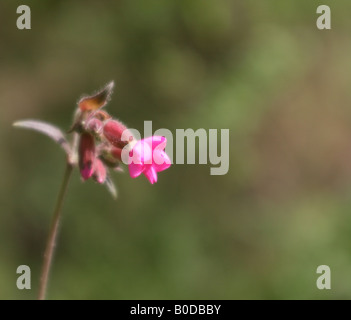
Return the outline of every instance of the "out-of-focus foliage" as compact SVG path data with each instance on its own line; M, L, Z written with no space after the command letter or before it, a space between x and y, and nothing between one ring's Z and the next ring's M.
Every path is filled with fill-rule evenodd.
M76 103L83 93L89 94L113 79L117 85L107 110L131 127L143 131L143 120L153 120L153 129L168 128L174 132L178 128L230 128L230 170L226 176L210 176L210 165L175 165L159 175L159 182L152 186L142 177L132 180L127 173L114 176L119 189L119 200L114 202L104 188L90 181L82 183L76 171L64 207L63 218L48 295L52 299L212 299L261 298L270 299L351 298L351 43L350 0L324 1L332 10L332 30L322 31L316 27L318 1L292 0L182 1L33 1L1 0L0 5L0 192L0 299L32 299L36 297L44 247L54 204L64 170L64 153L48 139L35 133L15 129L10 125L18 119L35 118L50 122L68 130ZM16 288L16 267L22 264L30 265L32 272L32 290L21 291ZM29 4L32 12L32 30L16 29L16 7L21 4ZM332 290L321 291L316 288L317 266L328 264L332 272Z

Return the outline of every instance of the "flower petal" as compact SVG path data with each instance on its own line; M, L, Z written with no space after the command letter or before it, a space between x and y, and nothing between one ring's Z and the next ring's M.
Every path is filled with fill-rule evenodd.
M130 175L132 178L136 178L137 177L144 171L145 167L141 164L136 164L132 162L132 163L128 165Z
M155 169L151 166L149 167L143 172L144 174L151 184L153 184L157 182L157 173Z
M143 140L139 140L135 145L132 150L132 161L136 164L152 164L152 150L148 144Z
M152 149L153 150L156 148L163 150L166 146L167 140L164 136L153 136L146 138L141 141L143 141L149 145Z
M153 163L152 165L158 173L159 172L168 169L171 165L171 161L167 154L163 151L155 149L153 153Z
M107 173L106 169L104 165L100 159L95 159L94 168L93 178L99 183L102 184L104 183L106 179Z

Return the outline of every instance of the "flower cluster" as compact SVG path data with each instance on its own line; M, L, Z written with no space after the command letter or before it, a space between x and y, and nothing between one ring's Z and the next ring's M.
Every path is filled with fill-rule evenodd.
M102 109L110 99L114 84L112 81L101 91L94 95L84 97L79 100L72 127L69 132L73 133L72 143L68 141L64 132L55 126L45 122L36 120L24 120L15 122L13 126L34 130L42 133L49 137L62 147L67 156L66 169L61 189L58 198L46 247L39 289L39 300L45 299L46 288L56 240L63 201L73 168L78 165L83 180L92 179L101 184L105 184L112 195L116 198L117 193L108 173L109 168L120 170L120 162L128 164L131 177L135 178L143 173L151 184L157 182L157 173L170 167L171 162L165 151L166 141L165 137L154 136L137 141L130 130L118 120L112 118L107 112Z
M116 190L109 176L109 169L122 171L120 164L122 163L128 164L130 176L134 179L143 173L151 184L157 182L157 173L170 167L171 162L164 150L166 143L165 137L153 136L137 141L130 130L121 122L110 115L103 109L110 99L114 84L112 81L99 92L93 95L84 97L79 100L72 127L69 132L75 132L72 144L67 140L64 133L58 128L48 123L35 120L25 120L14 123L16 127L26 128L38 131L48 136L61 146L68 156L68 162L72 165L78 164L82 179L86 180L90 178L101 184L105 184L114 197L116 194Z
M131 177L136 179L142 172L152 184L157 182L157 173L170 167L171 163L170 159L164 151L166 144L166 138L158 136L154 136L137 141L130 130L122 123L118 120L112 118L107 112L102 109L106 104L109 101L113 86L113 82L105 87L102 91L92 96L82 98L78 103L78 108L72 130L79 133L79 144L78 148L79 166L81 175L84 180L92 178L99 183L104 183L107 178L107 168L119 169L123 156L127 155L127 160Z

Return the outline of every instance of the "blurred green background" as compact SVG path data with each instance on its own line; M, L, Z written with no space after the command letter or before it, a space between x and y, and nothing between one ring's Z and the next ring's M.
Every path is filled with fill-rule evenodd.
M46 137L33 132L14 129L10 124L19 119L34 118L50 122L68 130L77 101L83 93L90 94L115 79L116 87L107 111L143 133L143 120L153 120L153 129L167 128L174 132L178 128L230 128L230 169L226 176L210 176L210 165L175 165L159 175L159 182L152 187L144 177L130 179L128 172L113 175L119 190L119 199L115 202L103 187L91 181L81 182L78 172L74 174L64 206L63 217L48 294L51 299L351 299L351 32L351 1L260 0L214 1L187 0L159 1L33 1L1 0L0 5L0 202L0 299L36 299L43 253L53 209L64 170L64 155L61 149ZM32 30L16 29L16 8L23 3L29 5L32 12ZM32 269L32 289L19 291L16 286L16 268L23 263ZM332 289L320 291L316 288L317 267L323 264L329 265L332 273ZM330 4L332 15L332 30L318 30L316 8L322 4Z

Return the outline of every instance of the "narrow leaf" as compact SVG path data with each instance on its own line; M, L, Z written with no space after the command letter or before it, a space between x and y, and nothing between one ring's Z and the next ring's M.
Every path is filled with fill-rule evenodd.
M114 199L117 199L117 190L114 183L109 176L107 176L105 182L105 184L108 190L111 194Z
M93 111L98 109L101 108L107 104L110 99L114 85L114 82L112 81L104 87L104 89L97 93L91 96L83 97L78 103L80 110L85 111Z
M40 132L48 136L49 137L61 146L68 155L70 154L71 150L70 151L70 146L61 130L58 128L48 123L40 121L34 120L24 120L22 121L17 121L12 125L16 127L29 129Z

